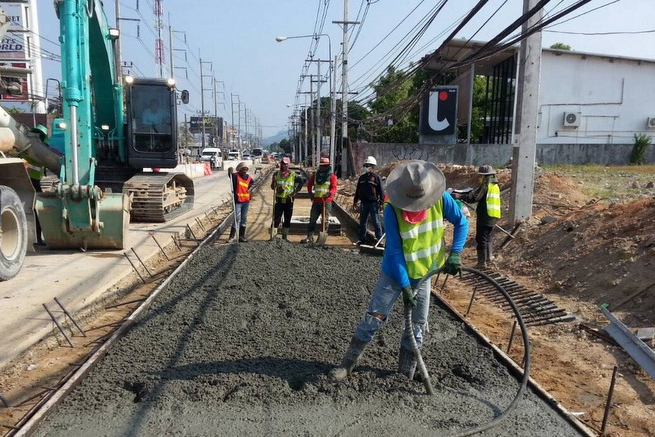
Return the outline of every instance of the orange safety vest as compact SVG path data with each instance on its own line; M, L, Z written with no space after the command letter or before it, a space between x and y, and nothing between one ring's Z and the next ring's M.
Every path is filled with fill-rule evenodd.
M236 173L236 178L237 184L236 188L235 193L238 203L244 203L250 201L252 195L248 192L248 188L252 180L251 176L249 174L246 179L242 178L239 173Z

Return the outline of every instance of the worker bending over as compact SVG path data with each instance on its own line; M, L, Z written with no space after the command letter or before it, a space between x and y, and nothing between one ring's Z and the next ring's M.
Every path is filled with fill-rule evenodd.
M445 177L434 163L422 161L410 161L401 164L392 171L387 180L387 191L388 201L384 209L384 222L386 233L386 246L381 265L381 271L368 307L353 336L340 366L331 371L331 376L339 381L350 375L356 363L375 334L387 321L389 313L398 296L402 293L404 303L413 306L412 317L413 333L404 332L401 341L399 356L398 371L412 380L418 361L414 354L410 335L413 335L419 348L423 345L423 334L428 318L431 282L426 281L417 289L420 279L433 269L443 266L446 273L453 275L461 271L460 253L464 245L468 231L468 222L449 193L445 192ZM447 260L445 253L444 230L444 218L454 225L453 242Z

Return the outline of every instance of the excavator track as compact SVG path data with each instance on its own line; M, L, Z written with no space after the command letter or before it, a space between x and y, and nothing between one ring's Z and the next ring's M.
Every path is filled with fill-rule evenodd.
M170 214L180 209L186 203L191 202L194 194L193 181L183 173L140 173L123 183L123 193L130 195L132 200L131 222L165 222Z

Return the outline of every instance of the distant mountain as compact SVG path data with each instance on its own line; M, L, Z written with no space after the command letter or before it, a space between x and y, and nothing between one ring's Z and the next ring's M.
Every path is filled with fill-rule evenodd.
M263 147L267 147L271 145L271 144L278 143L284 139L287 138L288 132L287 134L287 130L283 130L272 136L264 138L260 141Z

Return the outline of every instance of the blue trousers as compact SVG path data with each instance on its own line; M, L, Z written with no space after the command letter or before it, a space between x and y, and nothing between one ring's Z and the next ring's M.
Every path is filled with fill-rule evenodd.
M378 330L387 322L389 314L395 302L402 293L400 285L393 279L385 273L381 272L371 298L371 300L362 320L356 328L355 335L360 341L370 342ZM412 316L413 334L419 348L423 345L423 333L426 328L429 311L431 281L426 281L421 287L417 294L418 301L412 312ZM401 341L401 346L406 349L412 350L411 339L405 331Z

